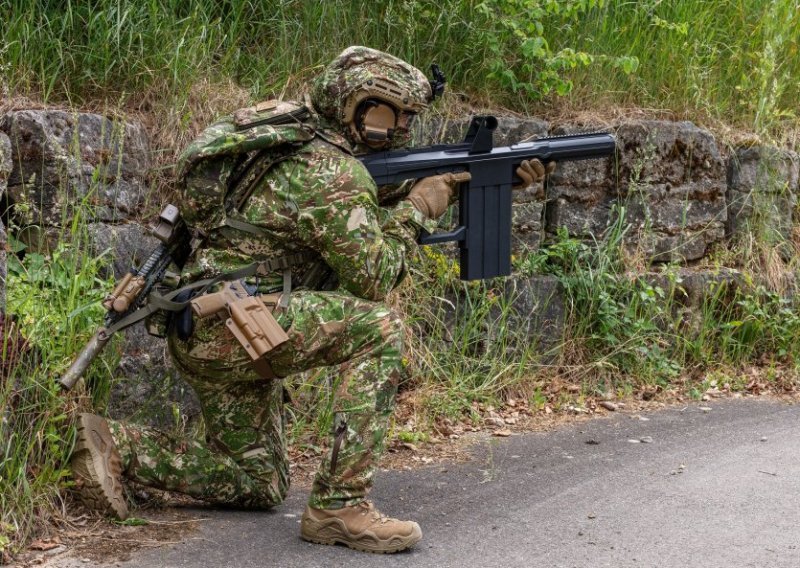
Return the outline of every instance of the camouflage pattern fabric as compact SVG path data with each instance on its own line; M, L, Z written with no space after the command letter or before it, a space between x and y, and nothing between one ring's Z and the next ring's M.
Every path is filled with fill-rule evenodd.
M270 149L290 149L313 138L313 132L302 125L257 125L238 131L236 121L231 117L224 117L205 129L182 153L178 163L177 174L185 189L184 194L185 201L181 205L183 217L190 226L201 228L210 228L224 222L225 209L223 204L232 177L245 159L248 153Z
M254 261L310 250L319 254L321 259L338 275L340 284L344 289L361 298L381 301L405 276L405 258L416 249L416 240L420 227L432 228L429 222L406 200L390 209L378 207L377 188L368 172L358 160L320 138L315 138L273 166L257 185L245 206L239 211L228 214L228 218L244 221L259 228L262 234L254 234L225 225L223 221L204 227L209 234L208 243L185 269L183 280L188 282L240 268ZM262 291L272 291L280 289L280 274L274 280L262 282ZM295 268L295 276L299 278L309 267L302 266ZM215 210L224 210L220 199Z
M154 430L114 421L109 422L128 477L145 485L184 493L210 502L265 509L281 502L290 486L284 434L282 382L262 379L252 370L249 355L233 340L222 319L212 317L198 321L196 331L187 343L171 337L169 347L177 368L198 394L203 410L206 434L205 441L171 438ZM316 508L336 508L361 502L370 486L375 465L382 450L397 386L401 374L402 328L400 322L385 305L358 299L348 293L300 291L292 295L288 310L277 314L277 320L287 330L290 340L269 354L269 361L281 377L316 367L336 365L339 371L333 394L334 423L331 447L316 477L308 504ZM338 445L337 458L333 464L334 447Z
M231 271L257 261L299 252L312 252L316 260L293 268L293 282L303 282L306 288L293 291L288 307L275 316L290 338L267 356L273 370L282 377L317 367L334 366L339 370L332 401L335 417L328 453L315 479L309 503L316 508L338 508L360 502L368 490L381 452L401 370L402 332L400 322L381 301L406 275L406 258L415 251L420 227L433 228L408 200L386 209L378 205L378 189L364 167L352 154L356 150L342 135L341 125L323 120L313 132L300 125L236 128L234 116L213 125L182 156L180 169L185 178L182 211L190 225L206 233L205 245L190 260L182 274L183 284ZM145 485L181 492L212 502L262 508L282 502L289 484L284 434L282 381L261 379L252 368L249 356L217 316L197 321L194 333L186 344L170 336L169 345L175 364L197 393L203 408L205 440L174 439L147 428L112 421L111 427L129 477ZM391 56L363 48L349 48L331 66L347 72L336 79L342 91L326 90L326 105L339 105L349 82L364 80L357 72L361 63L372 73L405 73L406 89L428 100L430 88L421 72ZM321 266L338 276L338 291L320 291L306 276ZM226 209L226 190L232 178L239 180L233 191L249 195L239 207ZM259 153L242 174L234 172L241 163L237 149L244 147ZM282 275L258 279L260 292L281 290ZM258 122L257 112L241 113L247 121Z

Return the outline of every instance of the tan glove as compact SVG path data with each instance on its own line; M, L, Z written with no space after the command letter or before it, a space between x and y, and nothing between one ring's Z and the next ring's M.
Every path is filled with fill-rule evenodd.
M454 196L456 187L460 183L469 181L472 177L467 171L458 173L450 173L424 178L414 184L406 199L411 202L416 209L429 219L436 219L443 215Z
M539 159L534 159L522 161L520 165L515 172L518 177L522 179L522 182L513 186L514 190L524 189L534 184L537 184L544 180L546 176L552 173L556 168L556 162L552 161L545 166Z

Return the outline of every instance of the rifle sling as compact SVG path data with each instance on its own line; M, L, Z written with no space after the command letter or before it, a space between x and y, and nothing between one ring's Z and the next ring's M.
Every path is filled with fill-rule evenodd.
M260 236L269 235L269 232L259 226L240 220L228 217L224 221L224 225L247 233Z
M239 280L256 275L265 276L278 271L283 271L283 293L278 307L284 308L288 306L288 301L291 290L291 268L314 259L318 255L309 251L303 251L250 264L237 270L222 274L215 277L197 281L163 295L154 290L149 294L147 305L129 314L106 328L105 333L109 336L142 320L158 310L173 312L181 311L189 305L191 301L173 301L181 292L192 290L199 290L198 295L205 293L218 283Z

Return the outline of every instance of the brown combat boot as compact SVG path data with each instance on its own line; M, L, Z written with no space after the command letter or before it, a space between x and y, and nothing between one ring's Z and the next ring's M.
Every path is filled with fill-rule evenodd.
M92 414L84 413L79 415L77 423L77 439L71 462L72 471L81 501L90 509L110 514L120 520L127 519L128 509L123 491L121 458L112 438L107 422L102 418Z
M402 521L382 515L370 501L364 501L356 505L337 509L315 509L307 506L302 518L301 527L301 538L311 542L330 545L340 543L357 550L375 553L393 553L411 547L423 537L418 523L410 521Z

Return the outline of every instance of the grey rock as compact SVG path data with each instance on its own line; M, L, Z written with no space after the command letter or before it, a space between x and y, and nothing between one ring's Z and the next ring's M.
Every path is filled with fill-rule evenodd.
M692 181L709 180L723 180L725 173L724 162L713 135L709 132L689 122L677 122L648 120L624 123L617 129L620 175L620 186L623 190L631 183L666 183L676 187Z
M596 203L606 196L611 195L616 196L616 182L617 178L615 156L588 160L560 162L557 166L555 172L550 176L547 191L548 199L562 198L572 202L579 202L589 204ZM583 123L569 123L555 126L549 134L557 136L597 131L606 125Z
M484 421L487 426L491 426L503 428L506 424L502 417L496 416L489 416Z
M528 343L536 346L545 362L553 359L562 342L566 323L566 310L565 293L556 276L536 275L534 276L513 276L506 278L503 284L505 297L511 304L512 308L509 318L509 325L516 333L528 338Z
M146 178L151 163L148 139L143 128L137 124L117 122L97 114L81 113L77 114L59 110L22 110L9 112L0 121L0 129L10 137L13 156L13 167L8 184L9 197L13 204L25 206L14 208L20 224L42 224L56 227L71 218L76 207L80 206L89 220L111 221L125 219L138 211L144 201L147 187Z
M727 210L724 196L726 188L722 182L691 182L668 191L664 184L658 184L642 187L640 191L630 192L624 202L627 209L627 221L638 227L650 226L665 232L675 234L688 229L699 230L715 226L722 227L727 219Z
M497 283L503 287L503 302L494 303L483 319L480 340L471 342L470 350L475 354L482 354L500 343L507 357L515 358L515 352L533 347L542 362L549 362L555 359L562 341L565 326L566 312L563 288L555 277L542 275L529 276L513 275ZM469 318L475 304L456 293L450 293L446 298L432 299L429 319L443 321L446 329L456 329L461 318ZM417 331L425 335L428 331L425 321L416 321ZM455 337L449 336L441 339L446 343L457 341Z
M793 214L798 202L798 180L800 176L800 156L794 152L767 146L736 149L728 162L727 174L728 190L727 198L729 211L727 229L728 236L736 238L754 232L762 238L781 246L784 258L791 256L793 251L790 245L794 223Z
M725 232L723 227L719 224L713 224L698 230L687 229L675 234L662 231L641 229L641 234L629 233L632 238L628 248L634 250L652 262L674 262L698 260L703 257L711 244L721 241L724 237Z
M2 204L6 189L7 181L12 169L11 150L11 146L9 138L0 131L0 204ZM0 219L0 316L6 312L6 289L7 267L7 254L8 240L6 230ZM4 213L0 210L0 214Z
M517 254L535 250L539 247L542 237L544 202L540 201L538 202L515 203L512 207L512 253Z
M85 233L79 235L81 247L87 246L93 255L106 257L109 270L103 271L102 276L109 276L113 272L114 277L119 278L132 267L141 265L157 245L159 241L149 234L148 229L135 222L117 224L97 222L87 224ZM54 250L59 240L72 239L76 236L55 227L44 227L33 225L18 230L15 237L23 243L28 251L44 251Z
M127 419L140 424L161 428L184 425L198 418L200 414L200 406L194 391L182 380L172 364L167 351L166 340L148 335L143 325L138 324L124 331L121 360L114 374L116 379L112 387L109 405L109 414L116 419ZM181 424L176 424L176 419L180 420Z
M565 228L570 235L581 237L600 237L613 220L612 210L617 202L617 194L614 156L609 158L564 162L559 163L555 171L549 178L546 189L547 202L544 217L546 234L553 235L561 228ZM556 125L551 131L551 135L565 135L598 130L599 125L582 123Z
M745 276L737 270L728 268L712 269L700 269L684 267L674 271L642 274L641 278L650 286L661 288L665 298L669 299L672 310L671 321L656 322L666 328L674 325L676 321L680 321L682 325L691 330L699 330L702 325L706 325L703 320L706 314L717 309L725 310L731 304L738 291L748 286Z
M433 116L424 119L418 120L414 127L413 137L415 146L443 143L457 143L463 141L472 118L471 116L459 117L454 119L438 116ZM495 146L505 146L520 142L527 141L547 135L549 126L547 122L533 117L506 117L500 116L493 138Z
M115 278L119 278L135 266L140 266L159 243L157 239L148 233L148 229L139 224L134 222L116 225L101 223L93 223L88 226L88 232L93 253L97 255L103 254L108 255L110 264L113 268Z
M498 126L494 133L494 142L495 146L507 146L522 142L534 140L548 135L549 123L540 119L534 118L498 117Z
M450 144L460 142L463 140L469 122L467 118L461 117L454 119L448 117L431 115L429 114L418 118L413 127L412 134L413 146L417 147L435 144Z
M715 296L720 295L720 289L724 289L727 294L732 294L738 289L746 284L745 279L740 271L733 269L724 268L717 270L700 270L684 269L680 271L680 281L678 285L683 291L686 306L700 307Z
M112 388L108 412L114 417L129 419L137 423L163 428L175 426L176 416L187 422L199 417L199 405L192 389L183 381L171 362L166 347L166 340L148 335L143 324L139 323L123 331L123 337L120 362L114 373L116 380ZM92 223L88 228L91 250L98 255L106 255L109 271L113 270L115 278L119 278L135 266L140 266L159 242L148 233L146 228L136 223L113 225L102 223Z
M12 170L12 155L10 138L2 132L0 132L0 198L2 198L6 190L8 179Z
M522 189L515 189L512 193L512 199L515 204L519 203L523 204L533 202L544 204L546 192L545 194L544 182L537 183Z
M557 198L553 200L548 200L545 211L545 229L548 234L555 234L559 228L565 228L571 236L587 237L603 235L612 220L612 209L617 200L610 196L604 196L594 202L573 201L563 198Z
M688 122L638 121L620 124L616 127L617 143L617 157L560 164L551 178L547 191L548 200L545 215L545 230L550 236L563 227L572 235L586 238L599 237L624 214L623 224L628 227L625 239L628 248L636 249L651 261L686 261L699 259L705 255L709 245L723 239L727 213L723 161L712 134ZM557 127L553 133L564 134L593 130L590 124L569 124Z
M0 221L0 319L6 312L6 293L7 271L7 249L8 239L6 231L2 221Z
M714 297L732 297L736 290L745 285L745 279L742 273L734 269L724 268L711 270L707 269L697 269L685 267L673 272L647 273L641 276L651 286L660 287L668 298L672 298L675 304L684 307L695 309L700 308Z
M728 189L745 193L755 190L762 192L780 193L797 191L800 175L800 156L796 152L769 146L738 147L728 161L727 168Z

